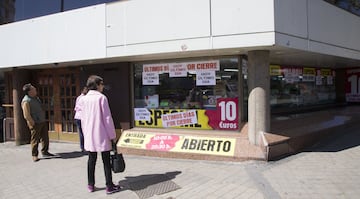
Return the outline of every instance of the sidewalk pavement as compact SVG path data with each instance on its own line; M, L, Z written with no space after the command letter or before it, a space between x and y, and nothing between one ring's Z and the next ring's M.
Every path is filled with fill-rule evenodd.
M14 142L0 143L1 156L0 161L0 198L9 199L47 199L57 198L61 199L74 198L124 198L129 199L146 198L158 190L170 192L159 195L155 195L149 198L177 199L202 198L248 198L252 199L265 198L358 198L360 194L360 133L357 125L337 136L324 140L315 147L310 148L306 151L274 162L254 161L234 162L173 159L128 155L124 155L127 166L125 173L113 174L113 181L123 186L123 191L110 195L105 195L105 179L100 154L98 157L96 171L96 186L100 189L92 193L87 193L87 157L81 153L78 144L53 142L50 143L50 152L58 154L58 158L42 159L38 162L33 162L31 156L30 145L15 146Z

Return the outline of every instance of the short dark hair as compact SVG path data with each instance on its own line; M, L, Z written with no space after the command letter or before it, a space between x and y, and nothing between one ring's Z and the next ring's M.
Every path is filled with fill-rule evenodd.
M32 84L31 83L27 83L29 84L25 84L23 87L23 90L25 94L29 94L27 93L31 90Z
M87 81L86 86L89 90L97 90L97 88L102 82L103 84L103 78L99 76L95 75L91 75L91 77L90 75Z

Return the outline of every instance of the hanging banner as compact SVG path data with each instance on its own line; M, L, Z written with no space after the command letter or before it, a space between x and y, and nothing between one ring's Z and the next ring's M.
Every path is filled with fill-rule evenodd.
M346 101L349 102L360 102L360 69L348 69L347 71L346 69L345 87Z
M200 71L203 70L210 71L208 70L219 71L220 69L220 61L218 60L212 60L210 61L205 61L195 62L191 62L185 63L187 66L188 70Z
M169 64L144 64L143 67L143 72L146 73L155 72L160 73L160 74L169 72Z
M169 64L169 77L186 77L187 75L187 71L188 71L185 63L172 63L174 64Z
M142 75L142 84L145 85L159 85L159 73L157 72L143 72Z
M196 85L199 86L203 86L216 85L216 78L215 71L196 71Z

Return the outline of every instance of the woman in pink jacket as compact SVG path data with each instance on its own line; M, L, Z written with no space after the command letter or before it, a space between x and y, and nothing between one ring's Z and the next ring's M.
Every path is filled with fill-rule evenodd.
M112 140L116 139L115 129L107 97L102 93L104 88L104 83L102 78L95 75L93 75L88 78L86 86L89 90L87 94L83 96L80 104L82 112L81 113L81 124L84 135L84 142L85 150L89 151L88 166L88 188L89 192L93 192L95 189L95 168L97 157L97 152L101 152L106 180L106 193L111 194L120 191L120 186L113 184L110 157L110 152L112 149Z

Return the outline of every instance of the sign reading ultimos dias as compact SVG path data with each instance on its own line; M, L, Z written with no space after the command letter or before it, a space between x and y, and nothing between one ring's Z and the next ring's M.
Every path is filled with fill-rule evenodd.
M238 130L238 98L220 98L216 100L216 108L212 110L196 109L156 109L136 108L134 109L135 121L135 125L138 127L155 127L176 128L205 129L228 130Z
M172 152L196 153L201 154L205 154L227 156L234 156L235 147L236 139L233 138L215 137L191 136L174 134L146 133L130 131L124 131L119 141L118 146L122 147L152 150Z

